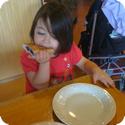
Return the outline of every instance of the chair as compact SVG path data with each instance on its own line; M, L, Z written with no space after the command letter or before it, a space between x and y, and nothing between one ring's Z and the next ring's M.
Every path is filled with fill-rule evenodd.
M116 36L112 34L113 28L104 14L101 8L102 4L102 0L95 0L90 8L88 13L86 17L87 24L86 25L86 31L83 31L81 34L81 38L78 45L81 49L83 53L84 57L85 56L96 63L98 65L112 77L116 84L116 87L122 91L125 90L125 65L124 63L125 59L125 55L121 53L124 49L125 51L125 36L118 35Z

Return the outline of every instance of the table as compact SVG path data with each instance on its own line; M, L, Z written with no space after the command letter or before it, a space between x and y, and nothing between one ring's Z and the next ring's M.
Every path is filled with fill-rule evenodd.
M2 116L3 120L11 125L29 125L34 122L47 121L59 121L53 112L52 105L52 101L55 94L59 89L68 84L80 82L88 83L92 83L92 80L90 76L82 76L70 81L65 82L61 84L48 88L44 90L40 90L36 92L34 92L30 94L25 95L21 97L15 98L15 99L0 103L0 116ZM116 108L117 108L115 117L113 119L108 125L115 125L121 121L122 121L123 118L125 114L125 94L122 94L119 90L112 88L106 88L100 83L98 83L99 86L106 89L113 97L115 99L116 103Z

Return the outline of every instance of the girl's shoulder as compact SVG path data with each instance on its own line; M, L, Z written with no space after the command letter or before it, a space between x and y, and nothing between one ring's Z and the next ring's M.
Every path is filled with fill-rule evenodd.
M73 42L72 47L70 53L71 61L73 65L74 63L74 65L78 63L82 58L82 56L83 56L81 51L78 47L76 43Z
M71 48L71 52L76 53L74 52L79 53L81 54L81 50L80 49L74 41Z

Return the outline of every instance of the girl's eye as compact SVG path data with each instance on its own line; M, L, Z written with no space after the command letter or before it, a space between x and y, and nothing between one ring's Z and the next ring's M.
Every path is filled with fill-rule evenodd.
M39 32L36 33L39 35L45 35L45 33Z

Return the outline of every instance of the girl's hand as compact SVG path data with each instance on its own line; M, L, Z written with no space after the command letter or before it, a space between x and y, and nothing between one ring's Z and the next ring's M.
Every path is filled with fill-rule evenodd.
M44 63L48 62L52 56L53 55L49 55L51 54L46 50L42 51L41 51L37 53L36 52L35 59L36 61L41 64Z
M98 81L102 82L106 87L115 87L115 85L113 81L109 75L108 77L108 74L104 72L104 71L97 67L93 73L92 75L93 79L93 82L96 83Z

